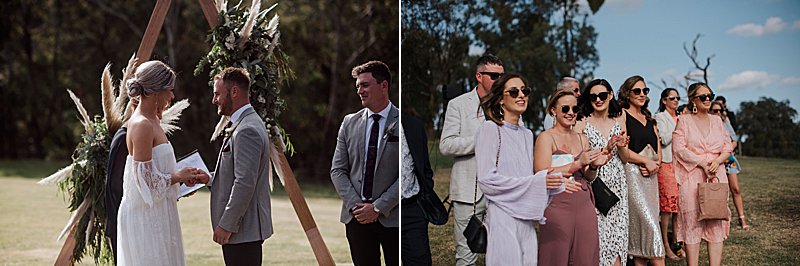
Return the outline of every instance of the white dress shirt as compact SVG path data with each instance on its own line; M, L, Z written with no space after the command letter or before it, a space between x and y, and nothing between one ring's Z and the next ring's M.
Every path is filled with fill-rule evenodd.
M389 114L392 105L389 101L385 108L384 108L378 113L381 117L379 121L379 129L378 136L377 149L380 150L381 143L380 139L384 134L384 128L386 125L387 118ZM365 130L365 147L364 154L366 155L368 151L369 141L370 135L370 131L374 122L372 115L377 113L371 111L371 110L367 109L367 116L368 114L367 122ZM364 162L366 162L366 156L364 156Z
M249 104L247 104L243 106L238 109L231 115L230 120L231 123L236 123L239 119L244 111L248 109L248 108L252 108L252 105L248 103Z

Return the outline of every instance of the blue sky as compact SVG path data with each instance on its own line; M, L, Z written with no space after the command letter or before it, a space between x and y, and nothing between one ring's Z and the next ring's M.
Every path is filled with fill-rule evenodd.
M628 76L639 74L645 78L651 90L650 110L656 110L662 78L671 85L672 78L681 78L694 66L682 49L684 41L691 47L691 43L697 33L704 35L698 42L699 57L705 62L705 56L715 55L711 60L709 83L716 94L726 96L730 109L737 110L741 101L755 101L762 96L780 100L788 99L794 109L800 111L800 1L788 0L685 1L606 0L599 12L589 17L590 23L595 26L598 36L596 47L600 57L599 67L595 71L595 78L606 78L616 90ZM685 104L685 90L679 89Z

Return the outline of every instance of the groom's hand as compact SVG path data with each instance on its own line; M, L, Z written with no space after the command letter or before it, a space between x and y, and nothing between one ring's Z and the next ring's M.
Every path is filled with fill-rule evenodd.
M353 212L353 216L356 218L359 223L364 224L372 223L377 221L379 214L380 213L376 212L372 203L356 203L356 208Z
M213 240L217 243L221 245L223 245L228 244L230 237L232 233L224 229L219 226L217 226L214 231Z

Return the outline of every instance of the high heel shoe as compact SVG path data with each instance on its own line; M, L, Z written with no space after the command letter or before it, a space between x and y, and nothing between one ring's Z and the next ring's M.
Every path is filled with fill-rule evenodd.
M740 226L743 230L748 230L750 229L750 225L746 224L745 220L745 216L739 216Z

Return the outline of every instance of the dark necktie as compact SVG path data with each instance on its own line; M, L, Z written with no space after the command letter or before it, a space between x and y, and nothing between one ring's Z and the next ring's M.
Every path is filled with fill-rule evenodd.
M364 177L363 193L363 197L371 201L372 199L372 189L375 169L375 165L378 147L379 121L382 116L378 114L374 114L370 117L374 120L370 130L370 135L368 144L366 166Z

